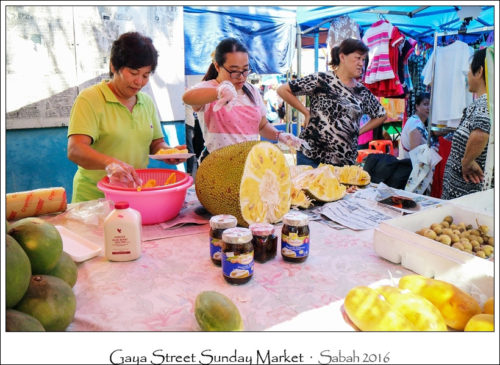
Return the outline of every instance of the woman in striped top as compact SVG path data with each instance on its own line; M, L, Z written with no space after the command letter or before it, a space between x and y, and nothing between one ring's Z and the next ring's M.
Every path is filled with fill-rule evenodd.
M444 173L442 199L451 199L483 190L484 171L487 151L487 145L491 126L487 103L485 72L484 67L485 63L486 49L482 49L474 53L468 74L469 91L474 93L479 97L465 109L459 125L453 136L451 151L447 161Z

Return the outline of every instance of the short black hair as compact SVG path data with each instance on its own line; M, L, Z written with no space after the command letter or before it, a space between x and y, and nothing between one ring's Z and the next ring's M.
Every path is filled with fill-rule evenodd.
M331 61L330 63L331 67L340 65L340 59L339 55L342 54L348 55L354 52L358 52L364 55L368 53L369 49L362 41L354 38L344 39L340 45L341 46L336 46L331 49Z
M482 77L484 81L485 79L485 74L484 69L486 53L486 48L485 48L478 50L474 53L470 67L473 74L475 74L479 71L482 66L483 69Z
M135 69L147 66L151 66L151 71L154 72L157 65L158 53L153 44L152 39L137 32L128 32L122 34L118 39L113 42L111 52L111 63L117 72L124 67ZM110 75L112 78L113 74L110 69Z
M420 105L425 99L430 100L430 94L425 92L423 93L417 94L415 98L415 105Z

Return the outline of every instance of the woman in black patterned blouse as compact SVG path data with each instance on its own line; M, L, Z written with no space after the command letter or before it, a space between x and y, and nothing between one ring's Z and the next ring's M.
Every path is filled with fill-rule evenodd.
M357 157L357 144L358 136L382 124L386 118L385 110L374 95L362 84L357 81L362 74L365 60L368 52L367 46L358 39L346 39L337 47L333 47L331 53L331 64L333 72L319 72L292 81L279 87L278 92L282 99L302 113L305 117L305 127L300 136L302 139L306 140L311 148L297 151L297 164L316 166L320 163L326 163L338 166L349 165L354 165ZM297 99L298 95L310 95L310 108L308 109ZM359 129L360 120L363 114L369 115L370 120Z
M486 49L481 49L474 54L468 75L469 90L479 97L464 110L460 123L453 135L452 146L445 168L443 180L443 190L441 198L447 200L483 190L484 171L487 151L487 146L491 125L487 102L485 74L485 66Z

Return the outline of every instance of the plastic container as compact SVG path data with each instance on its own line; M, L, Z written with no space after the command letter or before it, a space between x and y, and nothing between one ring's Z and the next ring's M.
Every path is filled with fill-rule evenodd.
M476 218L480 224L489 226L489 235L494 236L494 220L492 216L469 210L450 203L440 207L430 207L424 211L384 221L374 230L374 250L380 256L424 276L450 282L469 293L478 290L485 295L493 297L494 289L494 263L492 259L484 259L417 234L416 231L420 229L442 221L444 217L449 215L453 217L455 222L462 222L476 226Z
M133 189L130 191L107 187L103 184L103 180L98 182L97 187L104 192L105 198L115 202L124 201L128 201L130 207L140 212L142 219L142 224L147 225L165 222L176 217L179 213L183 205L188 188L193 184L193 178L187 174L187 179L185 183L177 186L168 185L159 188L149 189L145 189L138 191Z
M63 250L70 255L74 262L82 262L92 258L100 254L102 250L102 248L94 243L72 231L63 226L57 225L55 227L59 232L61 236L63 243Z
M152 179L156 180L158 186L146 188L141 188L141 191L146 191L157 190L179 186L184 185L188 181L189 175L181 171L170 169L152 168L154 169L137 169L136 172L143 182L143 184ZM115 190L132 191L132 192L137 191L137 188L132 188L122 187L110 184L108 176L106 176L100 181L102 186L111 189ZM164 183L172 174L176 174L176 182L168 185L163 185Z
M141 217L140 213L134 209L130 208L128 202L121 201L116 203L114 210L110 212L104 221L105 257L111 261L129 261L134 260L140 257L141 253L142 230Z

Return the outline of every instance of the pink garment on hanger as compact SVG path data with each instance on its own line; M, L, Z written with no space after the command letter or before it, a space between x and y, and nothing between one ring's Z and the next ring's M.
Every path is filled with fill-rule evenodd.
M405 38L398 30L398 37L392 34L395 28L392 24L385 20L380 20L373 24L365 33L362 40L369 48L369 63L363 80L365 84L372 84L380 80L391 79L395 77L394 70L391 66L389 51L389 46L395 46Z

